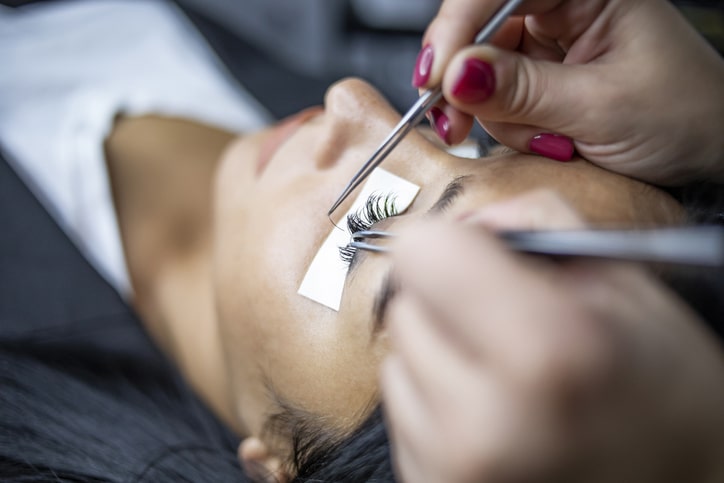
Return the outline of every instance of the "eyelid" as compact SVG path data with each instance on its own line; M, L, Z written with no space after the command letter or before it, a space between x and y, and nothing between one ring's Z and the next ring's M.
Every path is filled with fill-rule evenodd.
M363 205L357 212L352 214L347 217L347 228L350 233L364 230L368 230L385 220L398 215L398 210L396 204L396 193L392 192L386 193L380 193L376 192L371 194ZM338 248L343 262L348 263L348 274L357 265L359 252L348 243L346 246Z
M363 208L353 215L348 216L347 225L350 233L370 229L386 219L397 216L397 210L394 205L395 193L389 193L385 194L375 193L368 198ZM464 191L465 185L472 176L468 175L462 175L452 180L445 188L439 198L427 212L429 214L437 214L445 212ZM340 249L340 255L343 261L348 264L348 273L352 271L359 262L359 251L348 244ZM380 207L380 201L383 201L382 205L386 213L375 213Z

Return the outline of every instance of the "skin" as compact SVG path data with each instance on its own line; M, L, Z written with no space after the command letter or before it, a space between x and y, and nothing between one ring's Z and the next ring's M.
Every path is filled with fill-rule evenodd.
M178 363L203 397L240 435L257 436L277 449L262 432L267 416L278 411L277 398L324 417L325 424L342 431L354 427L379 398L378 367L391 346L385 329L373 333L371 307L391 260L367 255L347 281L339 313L296 294L310 261L333 226L325 214L343 186L400 118L372 87L356 79L334 84L327 93L324 111L308 112L295 121L295 129L274 129L230 140L229 134L179 121L157 119L121 120L108 142L107 149L116 205L139 312L153 335ZM671 197L646 185L603 170L581 160L566 164L511 152L480 160L461 160L446 153L414 132L385 161L384 168L421 186L420 194L406 214L382 223L384 228L395 230L423 218L449 182L460 175L471 175L464 192L442 216L457 219L480 207L539 187L553 190L577 208L591 224L671 224L681 220L681 209ZM170 131L185 128L184 140L174 137L156 152L131 152L134 138L154 131L137 123L160 124ZM210 139L204 152L187 153L194 137ZM273 152L263 170L257 164L261 152ZM354 200L352 196L335 213L340 216ZM252 444L254 455L267 456L267 451Z
M724 63L719 55L684 18L671 3L663 0L531 0L524 2L499 31L490 45L469 46L475 35L505 0L444 0L438 14L428 27L421 44L432 46L434 61L425 88L442 85L445 101L439 105L449 119L448 141L457 143L467 135L475 118L499 141L522 152L530 152L530 140L542 133L556 133L572 138L578 153L587 159L608 169L657 184L679 185L693 180L722 181L724 177L724 142L720 127L724 114ZM492 66L496 83L494 93L484 101L472 103L456 96L453 87L462 74L464 61L476 58ZM682 124L682 119L696 120Z
M392 256L399 288L386 312L393 352L384 361L381 377L392 454L399 481L456 483L537 481L614 482L722 481L724 467L721 457L724 446L724 354L716 337L676 295L640 266L618 262L580 259L546 260L511 252L481 227L502 229L579 228L582 223L570 206L550 191L537 191L482 208L459 224L444 220L428 220L400 233Z

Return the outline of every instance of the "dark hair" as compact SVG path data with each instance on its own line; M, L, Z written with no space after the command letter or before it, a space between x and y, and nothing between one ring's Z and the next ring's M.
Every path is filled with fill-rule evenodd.
M63 481L86 482L109 481L246 481L235 457L235 438L207 414L204 407L180 381L157 369L140 367L132 360L109 359L97 350L64 344L61 348L38 341L1 341L0 347L0 479L20 481Z
M167 372L139 366L132 360L108 359L102 352L69 344L53 345L41 340L5 340L0 342L0 479L7 481L37 482L46 481L98 482L103 481L204 482L249 482L236 457L238 440L215 419L178 377L170 377ZM317 425L297 424L294 429L295 481L394 482L389 454L388 441L379 406L356 430L346 436L322 438Z
M343 439L319 446L315 445L309 437L312 432L299 439L313 444L295 448L295 454L300 457L295 482L363 482L378 483L395 481L391 459L388 436L383 418L381 405L377 405L368 418L356 429Z
M273 392L279 411L269 417L264 425L263 434L272 445L276 442L280 443L277 447L272 446L277 454L291 454L285 470L294 475L293 482L389 482L394 481L387 434L383 418L382 406L374 401L363 412L362 423L349 431L334 428L324 416L311 413L280 398Z
M723 269L710 269L679 267L667 267L659 271L660 278L681 297L693 309L698 313L717 334L720 339L724 338L724 275ZM724 227L724 185L709 183L695 183L680 187L666 190L683 205L689 223L699 225L704 224Z

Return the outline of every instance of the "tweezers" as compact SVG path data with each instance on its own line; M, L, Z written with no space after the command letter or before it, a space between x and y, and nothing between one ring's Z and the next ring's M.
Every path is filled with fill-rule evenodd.
M390 153L408 133L422 121L429 110L442 99L442 90L440 86L422 94L418 100L407 112L389 135L357 173L353 177L328 212L329 217L339 206L369 175ZM487 43L523 0L508 0L495 14L484 28L477 34L474 43L478 44Z
M522 252L554 256L587 257L720 268L724 267L724 226L692 226L686 227L634 230L620 230L590 229L566 231L504 231L497 234L511 249ZM391 252L391 247L373 242L395 237L394 233L376 230L365 230L352 234L352 241L349 246L364 250L383 253Z

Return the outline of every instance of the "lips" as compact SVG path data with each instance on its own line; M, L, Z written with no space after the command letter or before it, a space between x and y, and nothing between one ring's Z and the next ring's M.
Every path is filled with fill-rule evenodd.
M306 109L285 119L276 125L267 135L261 146L258 157L256 175L261 175L280 146L298 130L305 122L323 111L323 107L318 106Z

